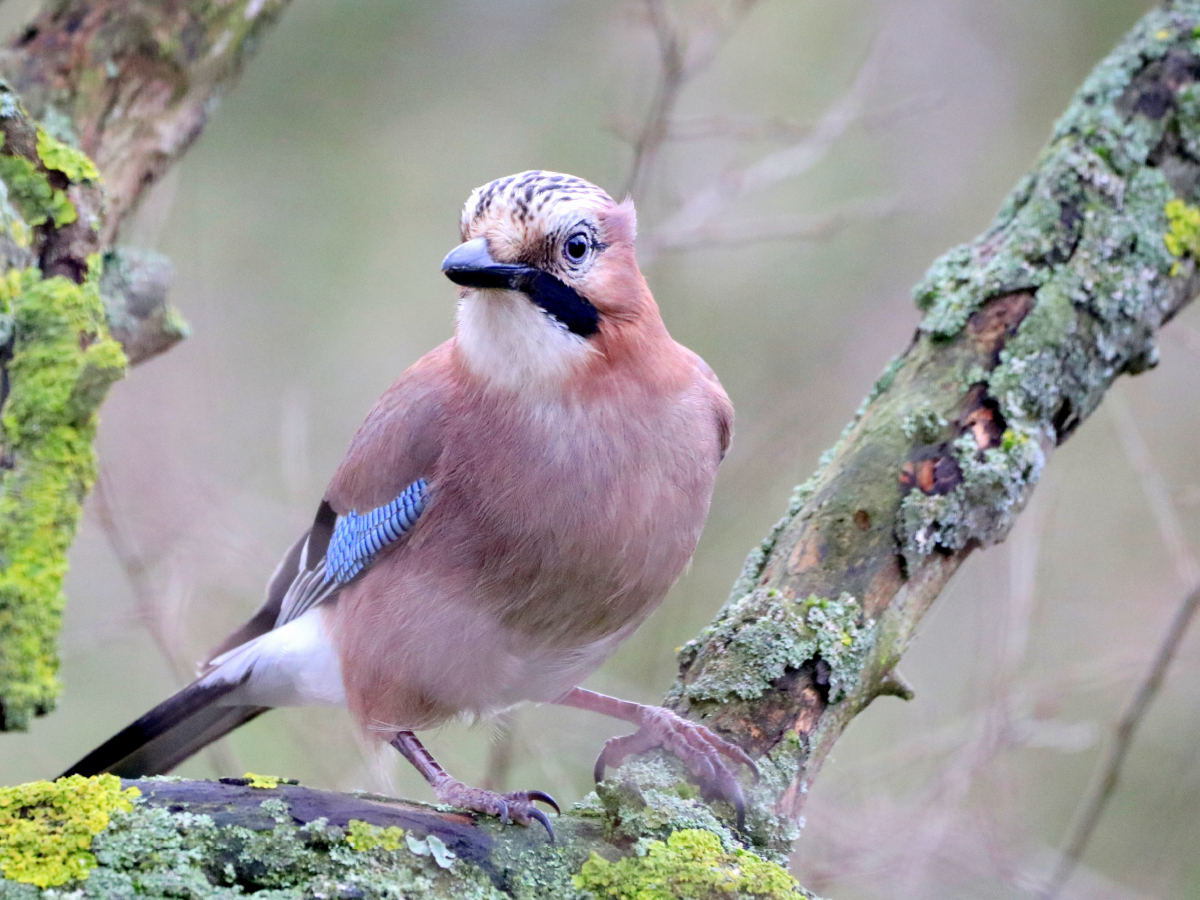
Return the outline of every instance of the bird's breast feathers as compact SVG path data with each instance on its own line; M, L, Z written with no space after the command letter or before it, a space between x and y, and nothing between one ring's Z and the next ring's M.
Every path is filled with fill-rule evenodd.
M502 389L524 392L540 398L563 385L598 352L587 339L573 333L515 291L488 290L460 300L457 319L456 347L463 366L474 376Z

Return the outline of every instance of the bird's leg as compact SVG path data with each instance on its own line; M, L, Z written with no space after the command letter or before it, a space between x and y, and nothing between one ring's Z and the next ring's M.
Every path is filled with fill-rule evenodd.
M534 805L534 801L544 802L560 813L557 803L550 795L538 790L514 792L503 794L469 786L449 776L412 731L399 731L390 742L420 773L432 787L440 802L471 811L498 817L504 825L513 822L526 825L535 820L543 824L552 842L554 838L553 830L546 814Z
M597 782L601 781L606 767L618 767L627 757L656 748L667 749L682 761L707 795L728 801L736 808L739 830L744 822L744 800L741 787L726 761L747 766L757 778L758 770L754 760L739 747L716 735L704 725L686 720L669 710L627 701L575 687L555 703L596 712L638 725L638 731L632 734L613 738L608 741L596 761L594 775Z

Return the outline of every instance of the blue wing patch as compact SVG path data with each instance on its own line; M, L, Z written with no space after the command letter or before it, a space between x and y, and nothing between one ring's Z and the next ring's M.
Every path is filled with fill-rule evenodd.
M365 568L381 550L397 540L413 526L425 508L427 497L427 486L424 479L418 479L391 502L361 515L352 511L338 518L326 553L324 583L346 584Z

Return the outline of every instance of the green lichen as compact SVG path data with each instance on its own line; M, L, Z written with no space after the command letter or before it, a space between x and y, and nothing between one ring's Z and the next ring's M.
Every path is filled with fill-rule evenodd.
M962 472L962 483L948 494L928 495L914 489L903 500L899 516L899 529L904 538L904 551L911 565L936 549L959 550L973 540L986 543L1007 532L1027 497L1029 487L1037 481L1045 462L1044 453L1036 436L1018 425L1006 429L999 447L979 451L973 436L967 433L954 442L953 450Z
M791 600L772 590L757 588L722 610L718 617L696 640L710 650L703 672L692 682L679 686L680 693L689 700L722 702L734 698L746 700L758 697L786 672L820 660L828 666L829 702L838 703L856 682L863 662L874 644L874 621L861 621L862 610L855 598L845 593L836 599L812 597L801 601Z
M0 132L0 178L4 185L4 205L14 207L20 216L2 215L4 231L19 246L29 246L31 229L50 223L57 229L71 224L78 220L78 211L63 188L51 183L50 173L56 173L69 184L94 183L100 178L97 168L87 155L55 137L39 126L36 130L36 159L15 153ZM4 98L12 96L6 92Z
M8 878L0 878L0 900L62 899L64 889L78 900L143 897L200 900L231 900L251 894L272 900L309 900L313 898L355 898L359 900L417 900L424 897L453 897L457 900L500 900L505 896L479 867L457 860L441 843L442 862L453 862L452 868L443 867L434 854L440 841L424 839L425 855L415 854L401 841L393 840L396 829L379 829L380 845L363 849L354 848L349 832L355 832L369 843L373 834L356 825L344 830L320 819L298 826L285 801L271 798L261 805L270 817L268 826L245 827L216 821L212 816L149 804L146 797L113 805L105 822L89 818L92 829L75 843L91 858L86 868L76 864L66 879L49 882L46 890ZM60 792L65 809L80 810L77 791L68 786ZM569 873L564 875L560 896L570 895ZM10 850L0 829L0 860ZM119 788L119 780L110 775L105 783ZM126 799L134 795L128 791L117 795ZM37 786L26 786L8 791L24 791Z
M1007 429L1001 445L981 452L969 435L954 443L953 451L964 478L949 494L929 496L914 489L904 499L896 532L910 564L937 548L957 551L973 540L985 545L1003 538L1043 468L1044 448L1060 440L1093 411L1116 375L1141 371L1157 362L1154 335L1177 287L1171 278L1181 272L1181 259L1195 259L1200 248L1200 211L1176 196L1165 166L1150 159L1174 122L1185 145L1200 150L1200 98L1193 87L1179 92L1177 115L1156 117L1122 112L1132 78L1167 49L1163 42L1147 43L1156 33L1169 32L1171 41L1189 41L1190 29L1180 29L1168 10L1149 14L1112 56L1094 70L1061 120L1033 175L1019 186L990 230L972 244L957 248L937 261L915 293L918 305L928 313L921 329L937 341L954 338L988 299L1019 291L1033 294L1033 308L1005 344L990 372L976 365L962 382L962 389L984 382Z
M108 828L110 817L116 810L132 810L132 799L140 794L136 788L122 790L119 777L108 775L86 778L77 775L50 782L42 781L0 789L0 871L6 879L45 888L85 879L98 862L90 850L94 836Z
M354 849L358 851L368 851L378 849L397 850L401 848L405 832L397 826L382 827L373 825L360 820L351 820L348 824L346 838L347 843Z
M703 830L687 829L674 832L665 841L651 840L639 843L636 855L613 862L593 853L574 880L576 887L590 892L594 897L621 900L714 900L733 897L766 900L809 897L783 867L740 849L730 852L724 848L718 836Z
M1107 260L1126 273L1138 271L1123 249L1159 268L1155 246L1162 250L1162 209L1172 197L1169 187L1149 215L1140 200L1156 192L1155 180L1166 184L1162 172L1146 163L1174 118L1186 143L1197 138L1200 105L1194 91L1180 92L1180 116L1156 118L1122 113L1122 99L1136 73L1168 50L1169 44L1147 40L1164 29L1176 38L1187 39L1170 26L1171 12L1163 10L1149 14L1103 63L1094 69L1059 122L1033 176L1024 180L1009 198L992 228L974 243L955 248L936 262L914 293L917 305L928 313L921 330L940 339L957 334L973 312L990 297L1015 291L1037 291L1053 274L1076 269L1080 250L1108 251ZM1148 240L1144 245L1128 244L1124 237L1135 231Z
M1065 146L1057 157L1051 154L1043 161L1038 178L1030 185L1020 186L1003 217L975 243L954 248L937 260L914 290L914 301L926 314L920 329L938 340L955 337L987 299L1005 294L1036 291L1049 277L1055 265L1068 257L1078 242L1084 219L1074 205L1082 193L1080 166L1086 163L1073 149Z
M902 421L901 428L906 437L913 441L927 444L936 442L950 424L926 401L916 409L909 412Z
M0 435L6 463L0 481L0 664L0 711L5 730L26 729L32 716L51 709L58 692L56 642L63 608L62 583L82 501L95 477L95 411L109 386L123 375L126 361L120 346L108 336L98 286L98 260L93 260L92 272L82 286L60 276L44 279L36 269L7 272L0 280L0 330L11 329L12 355L6 367L11 388L0 419Z
M598 784L594 792L575 808L574 813L603 819L606 840L621 842L635 841L647 837L663 838L680 829L702 829L719 836L722 845L730 849L740 846L732 831L715 815L713 808L699 797L678 760L665 754L653 754L628 761L609 778Z
M584 900L627 895L599 892L574 880L600 874L587 864L590 851L615 852L614 845L603 843L596 819L610 815L595 797L596 810L563 817L561 841L551 844L540 835L509 827L491 847L490 859L482 864L454 854L437 833L418 838L411 829L383 828L355 820L342 829L320 818L300 825L285 799L275 796L259 804L265 817L240 804L204 815L146 789L145 795L113 806L106 823L96 822L83 848L95 859L84 881L77 874L45 888L0 877L0 900L35 900L139 897L227 900L252 894L271 900L338 898L362 900L414 900L448 896L460 900L532 900L549 897ZM769 859L747 852L702 802L680 797L679 765L646 758L620 771L645 786L637 804L626 798L608 833L638 856L608 877L632 887L645 859L656 847L652 863L680 898L710 896L702 891L728 885L732 891L711 896L765 898L803 896L783 868L784 858ZM657 815L660 826L637 832L635 825L649 825ZM105 776L112 791L119 792L119 780ZM117 795L132 799L134 791Z
M65 143L39 127L37 134L37 149L38 157L46 168L60 172L71 182L99 181L100 173L90 158L80 150Z

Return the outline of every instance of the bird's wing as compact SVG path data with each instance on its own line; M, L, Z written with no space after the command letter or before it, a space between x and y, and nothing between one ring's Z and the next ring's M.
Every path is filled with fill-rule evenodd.
M312 526L289 548L268 583L265 601L254 616L210 653L205 670L229 651L294 620L308 610L335 597L341 589L363 573L383 551L399 542L414 526L429 500L431 475L441 452L443 427L451 383L451 342L447 342L425 356L399 377L374 406L354 438L319 507Z
M338 516L328 502L324 501L299 557L295 574L282 597L273 627L278 628L332 597L369 567L383 550L395 544L413 528L426 506L429 490L427 480L418 478L387 503L362 513L351 510ZM327 526L330 530L327 538L322 533ZM323 544L324 552L314 559Z
M687 348L678 345L693 362L699 377L693 384L701 390L704 404L711 409L716 430L720 461L724 459L732 442L734 421L734 410L730 400L713 369L699 355Z

